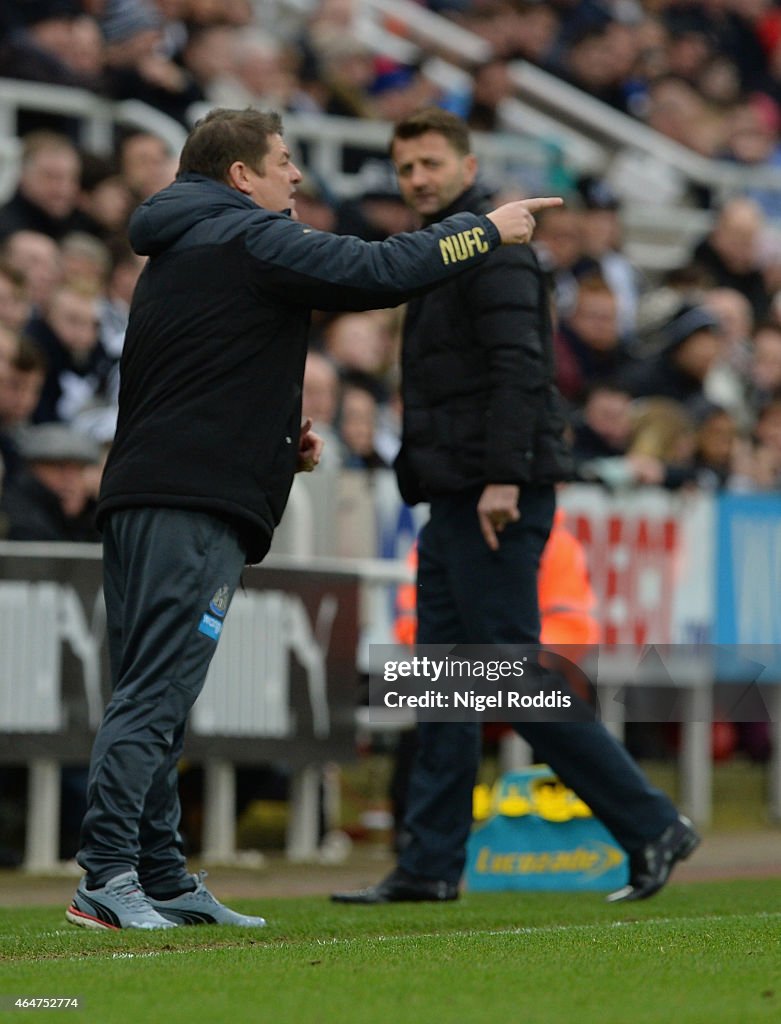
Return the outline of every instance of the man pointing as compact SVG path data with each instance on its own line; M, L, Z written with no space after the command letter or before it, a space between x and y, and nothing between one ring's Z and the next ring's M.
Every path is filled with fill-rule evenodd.
M485 216L465 212L425 231L372 243L309 229L291 215L300 172L291 159L277 114L217 109L195 125L185 142L175 183L143 202L131 219L129 233L135 252L149 257L133 296L121 364L118 426L101 485L97 515L104 542L104 586L113 692L94 744L79 861L86 873L66 913L69 921L84 928L153 929L205 923L260 927L265 920L236 913L215 900L200 878L187 873L178 827L180 814L176 766L182 750L187 716L203 685L243 566L263 559L286 504L295 471L315 468L321 442L301 420L301 394L311 308L364 310L395 305L469 269L502 243L527 243L534 229L534 211L559 199L507 204Z

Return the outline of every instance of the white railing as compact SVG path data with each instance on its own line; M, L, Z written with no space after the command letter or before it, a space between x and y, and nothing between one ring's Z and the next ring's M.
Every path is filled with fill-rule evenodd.
M117 125L136 127L159 135L174 152L178 153L184 142L186 131L178 122L160 111L137 100L112 101L85 90L5 78L0 78L0 139L15 139L17 116L20 110L44 111L78 118L80 129L80 144L89 150L101 154L111 153L114 143L114 130Z

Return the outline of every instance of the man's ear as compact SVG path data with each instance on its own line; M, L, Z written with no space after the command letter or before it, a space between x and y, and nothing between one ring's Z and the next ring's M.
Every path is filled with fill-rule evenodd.
M247 195L251 194L251 184L247 172L247 165L241 161L234 161L228 169L227 176L227 182L229 186Z
M464 159L464 163L465 179L467 186L471 186L474 182L476 178L478 169L478 160L476 155L470 152Z

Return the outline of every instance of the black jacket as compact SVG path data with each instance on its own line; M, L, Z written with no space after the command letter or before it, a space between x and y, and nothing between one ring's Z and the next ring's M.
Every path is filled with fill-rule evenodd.
M565 426L561 399L555 387L549 305L544 279L533 250L526 245L503 247L457 280L409 304L405 318L402 357L403 443L395 464L401 494L409 504L489 483L548 483L568 477L572 462L563 438ZM479 193L471 188L440 216L483 208Z
M400 235L378 244L312 230L282 213L268 212L234 189L199 175L187 175L145 202L130 219L130 239L137 253L152 256L141 276L133 298L122 359L117 432L103 478L98 510L99 524L110 510L135 506L160 506L199 509L234 520L242 531L250 562L262 559L285 506L296 466L301 410L301 389L311 308L356 310L393 305L485 259L501 239L490 220L467 213L426 231ZM473 252L454 248L459 233L470 233Z

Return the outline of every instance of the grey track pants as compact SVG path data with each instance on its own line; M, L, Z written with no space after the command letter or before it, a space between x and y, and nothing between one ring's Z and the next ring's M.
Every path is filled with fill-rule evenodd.
M88 788L88 802L77 861L86 870L88 886L99 886L118 873L136 868L143 886L151 891L164 891L187 876L179 829L180 813L176 766L182 750L187 716L203 686L229 604L241 575L246 555L232 526L200 511L146 508L116 511L109 516L104 529L104 583L113 692L93 747Z

